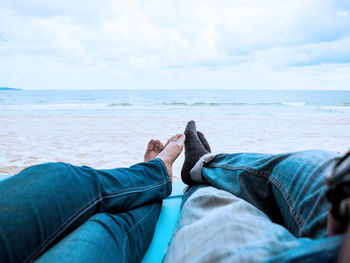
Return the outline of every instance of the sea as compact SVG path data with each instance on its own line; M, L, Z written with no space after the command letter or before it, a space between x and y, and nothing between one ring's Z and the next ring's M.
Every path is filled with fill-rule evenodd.
M198 130L202 131L210 143L213 152L254 152L275 153L314 149L332 150L342 154L350 150L350 91L252 90L0 90L0 173L14 174L31 165L47 162L66 162L78 165L86 165L101 169L120 167L127 167L143 160L144 149L150 139L158 139L165 143L170 136L183 132L188 120L195 120ZM173 168L175 177L179 178L184 157L181 153Z
M188 111L205 112L211 112L242 115L251 114L266 115L264 114L299 113L311 114L316 113L339 113L350 114L350 91L328 90L210 90L143 90L138 90L0 90L0 112L13 112L78 113L89 113L140 112L153 112L157 111L183 113Z

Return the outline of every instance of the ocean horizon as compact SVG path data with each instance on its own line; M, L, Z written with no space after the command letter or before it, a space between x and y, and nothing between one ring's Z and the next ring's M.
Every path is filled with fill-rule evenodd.
M182 90L178 89L174 90L154 90L144 89L124 90L5 90L0 91L0 111L13 112L23 111L72 112L91 112L138 111L153 111L158 110L171 111L196 110L222 111L240 114L252 113L256 114L287 113L299 112L300 113L330 113L335 112L350 113L350 91L340 90L228 90L224 89L220 90Z

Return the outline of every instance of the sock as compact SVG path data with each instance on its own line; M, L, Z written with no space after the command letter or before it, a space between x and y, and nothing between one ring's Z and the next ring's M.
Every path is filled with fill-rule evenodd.
M190 171L196 163L201 157L209 152L204 146L198 135L196 130L196 126L194 121L189 121L187 124L186 128L184 133L186 137L185 146L185 160L182 169L181 173L181 177L184 183L185 183L189 185L196 183L191 179L189 171L190 173ZM207 145L209 146L208 142ZM205 140L204 136L203 137Z
M200 140L204 146L207 151L210 152L211 152L211 150L210 146L205 137L204 134L199 131L197 131L197 134Z

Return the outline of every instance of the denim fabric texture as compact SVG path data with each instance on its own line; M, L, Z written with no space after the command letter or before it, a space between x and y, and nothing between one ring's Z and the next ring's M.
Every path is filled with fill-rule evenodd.
M156 223L159 215L162 201L147 204L129 211L118 214L106 213L98 213L90 218L65 238L56 244L35 261L39 263L84 262L90 263L99 262L140 262L152 239Z
M51 163L30 167L11 177L0 182L0 262L30 262L34 260L51 247L85 222L81 229L76 230L75 236L87 240L98 238L99 228L107 228L110 232L109 239L114 239L115 246L122 246L122 252L125 256L123 262L140 261L152 237L156 221L159 215L160 201L171 193L171 183L164 164L159 158L148 162L137 164L128 168L122 168L106 170L96 170L85 166L79 167L63 163ZM85 250L93 254L95 245L91 243L91 247L73 250L64 256L72 258L75 252L77 256ZM134 238L124 243L125 238L128 234ZM85 232L92 226L96 231ZM96 255L102 255L101 251L96 251ZM71 262L63 259L60 262Z
M318 262L335 262L342 236L338 236L330 238L326 236L326 218L328 205L325 196L326 185L324 175L330 172L340 155L325 151L303 151L294 153L278 154L261 154L249 153L212 155L202 157L191 172L192 179L197 181L198 185L194 186L185 194L181 216L165 258L164 262Z

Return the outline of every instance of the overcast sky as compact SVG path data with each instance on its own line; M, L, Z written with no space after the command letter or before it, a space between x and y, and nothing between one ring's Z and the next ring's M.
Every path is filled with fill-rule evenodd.
M164 88L283 89L350 89L350 0L215 0L211 1L171 0L124 1L108 0L62 0L58 1L38 0L0 0L0 86L27 89L69 89Z

